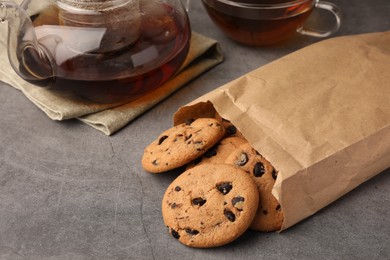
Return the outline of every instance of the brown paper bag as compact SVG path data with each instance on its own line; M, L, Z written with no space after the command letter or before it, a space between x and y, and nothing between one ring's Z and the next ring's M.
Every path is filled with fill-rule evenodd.
M385 32L329 39L300 50L247 74L201 97L182 108L175 114L174 124L180 123L187 118L191 118L214 115L213 107L222 117L232 121L254 147L278 169L278 177L273 189L274 196L279 200L285 215L283 230L308 217L372 177L390 167L390 32Z

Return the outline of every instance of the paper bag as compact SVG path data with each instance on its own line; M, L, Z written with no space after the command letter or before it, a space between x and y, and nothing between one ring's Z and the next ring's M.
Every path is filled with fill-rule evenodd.
M243 134L257 151L270 161L279 173L272 192L280 203L285 215L283 230L313 214L372 177L390 167L390 32L333 38L323 41L298 51L253 71L203 96L180 109L174 116L174 124L180 123L187 118L214 116L215 110L223 117L231 121Z

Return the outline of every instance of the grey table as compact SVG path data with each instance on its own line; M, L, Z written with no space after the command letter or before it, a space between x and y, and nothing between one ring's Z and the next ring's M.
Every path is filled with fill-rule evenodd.
M171 117L178 107L217 87L269 62L319 40L298 35L291 43L269 48L252 48L241 46L225 38L206 15L200 1L194 0L190 15L193 30L218 40L222 46L226 61L195 80L110 138L76 120L61 122L52 121L18 91L0 82L0 259L390 259L390 170L385 171L311 217L281 233L260 233L249 231L236 241L224 247L203 250L187 248L179 243L169 235L163 223L160 209L162 196L169 183L175 178L175 174L155 175L144 173L140 164L143 148L163 130L171 126ZM343 24L336 36L390 30L390 0L331 0L340 6L343 12Z

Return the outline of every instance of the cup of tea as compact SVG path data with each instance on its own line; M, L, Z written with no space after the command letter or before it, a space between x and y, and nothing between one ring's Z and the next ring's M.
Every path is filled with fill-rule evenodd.
M339 29L341 22L339 7L332 3L319 0L201 0L208 14L217 27L227 36L237 42L251 46L258 46L269 45L284 41L298 33L315 37L327 37ZM325 30L305 27L305 23L315 8L322 9L330 12L335 18L329 29Z

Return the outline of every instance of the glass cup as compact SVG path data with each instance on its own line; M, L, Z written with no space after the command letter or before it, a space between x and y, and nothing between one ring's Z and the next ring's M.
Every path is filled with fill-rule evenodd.
M337 31L340 27L341 21L339 8L335 4L318 0L240 0L236 1L232 0L202 0L203 5L211 19L222 32L231 39L243 44L253 46L258 46L274 44L285 40L291 37L297 32L301 34L316 37L326 37ZM331 12L335 19L329 30L323 30L305 27L305 23L311 14L314 8L322 9Z

